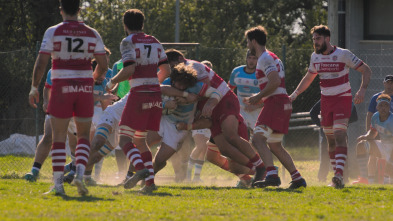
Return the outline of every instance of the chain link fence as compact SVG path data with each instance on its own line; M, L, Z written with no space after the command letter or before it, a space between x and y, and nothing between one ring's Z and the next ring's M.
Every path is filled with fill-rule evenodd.
M0 78L0 169L2 175L9 174L13 171L29 171L33 163L33 158L39 137L43 132L43 126L45 114L42 110L42 97L40 99L39 108L35 110L28 105L28 95L31 83L31 77L37 51L36 49L21 49L7 52L0 52L0 69L1 73ZM359 120L351 125L349 129L349 141L353 151L355 138L365 132L365 118L369 102L373 94L383 90L383 78L388 74L393 74L392 49L380 49L378 50L351 50L355 54L370 66L373 71L372 79L369 85L364 103L356 106L358 112ZM183 50L187 58L203 61L208 60L212 62L213 69L227 82L233 68L245 64L246 49L209 48L194 44L187 46L166 44L165 49L173 47ZM282 47L282 48L270 49L282 59L286 69L286 85L288 93L292 93L307 70L312 49L308 50ZM318 130L311 128L307 129L291 130L285 138L285 145L290 148L303 147L309 147L318 148ZM315 80L308 90L300 96L293 105L293 113L308 112L311 108L320 98L319 82ZM350 75L350 81L353 89L352 94L356 93L361 81L361 75L355 71L351 70ZM103 171L112 173L117 169L114 165L107 170L105 166L110 164L115 165L113 155L104 165ZM44 174L51 175L50 161L45 164ZM308 125L313 123L306 119L300 123L296 123L291 126ZM41 96L44 82L43 79L39 88ZM115 62L118 58L111 57L111 63Z

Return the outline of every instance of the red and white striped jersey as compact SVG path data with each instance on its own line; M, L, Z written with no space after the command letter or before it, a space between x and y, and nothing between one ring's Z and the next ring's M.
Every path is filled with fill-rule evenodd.
M132 34L123 39L120 46L120 51L122 55L122 59L124 66L128 63L136 63L134 74L129 78L130 85L132 91L149 92L160 92L159 80L158 82L157 71L158 67L163 63L167 62L167 57L163 48L159 41L154 37L141 32L142 33L138 33Z
M265 50L258 59L257 65L256 68L256 77L258 81L259 87L261 91L265 88L268 82L268 75L273 71L277 71L281 80L281 82L277 89L271 94L263 98L263 100L265 100L269 97L275 95L287 95L287 93L285 85L285 73L283 64L281 60L273 53L271 51Z
M334 47L334 51L328 55L318 54L314 52L311 56L310 66L308 72L312 74L319 74L320 82L321 94L325 96L351 96L351 88L349 80L349 68L355 69L355 70L363 64L362 60L360 59L347 49L343 49L338 47Z
M94 55L105 55L104 45L100 35L96 30L86 25L82 22L76 21L65 21L47 29L44 35L40 50L41 53L51 54L52 60L52 70L51 79L89 78L92 78L92 71L91 60Z
M220 92L222 96L225 96L228 91L230 91L230 89L227 83L217 74L211 69L203 64L199 62L187 59L185 63L186 65L190 65L196 70L197 74L198 81L202 81L207 78L209 79L210 85L211 87L215 88L219 92Z

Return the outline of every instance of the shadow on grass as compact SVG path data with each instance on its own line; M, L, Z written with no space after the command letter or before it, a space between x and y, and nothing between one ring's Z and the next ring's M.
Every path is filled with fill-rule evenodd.
M127 191L123 193L128 194L140 195L157 196L163 197L172 196L181 196L179 195L174 195L170 193L164 192L160 192L144 193L139 192L141 191L135 190L129 190L131 191Z
M278 188L274 188L268 187L270 188L254 188L257 189L261 189L262 191L269 192L280 192L297 193L303 193L304 188L296 189L292 189L286 188L288 189Z
M208 186L161 186L163 187L171 189L189 190L195 190L199 189L208 190L221 190L228 189L226 190L232 189L236 189L232 187L224 187Z
M64 200L67 201L71 201L88 202L105 201L115 201L115 199L111 199L98 197L92 196L91 195L85 196L69 196L65 195L67 196L58 196L60 197Z

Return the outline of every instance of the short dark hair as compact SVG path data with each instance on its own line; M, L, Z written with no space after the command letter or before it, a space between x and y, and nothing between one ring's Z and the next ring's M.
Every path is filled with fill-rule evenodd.
M325 37L330 37L330 28L329 30L328 26L324 25L316 25L318 26L314 26L311 30L310 33L312 34L316 33Z
M76 15L78 12L80 5L80 0L59 0L61 9L67 14L70 15Z
M170 75L170 76L172 83L179 82L180 82L186 85L186 88L193 87L197 82L197 73L195 69L194 69L190 66L183 64L185 63L181 63L177 65L176 65L172 71Z
M263 26L257 26L252 28L251 28L246 31L245 33L246 39L247 37L250 41L255 39L258 43L258 44L266 46L267 37L267 33L268 34L266 30Z
M168 62L174 61L178 61L180 57L183 57L184 59L184 54L181 52L177 50L172 48L173 49L167 49L165 52L167 56Z
M138 9L129 9L124 13L123 18L123 22L128 29L134 31L140 31L143 29L143 25L145 16L144 16L143 12Z

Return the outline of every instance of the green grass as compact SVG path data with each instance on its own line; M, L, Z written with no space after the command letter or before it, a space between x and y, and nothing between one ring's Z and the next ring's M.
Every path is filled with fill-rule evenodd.
M280 167L280 174L283 185L279 188L253 189L234 189L237 179L234 175L230 174L211 164L206 163L202 171L203 184L177 183L173 181L173 170L170 164L156 175L156 179L159 189L151 195L144 195L139 193L137 188L129 190L110 185L122 181L115 179L116 165L114 157L107 157L104 162L103 176L105 185L94 187L89 187L90 195L83 197L78 196L75 186L65 184L66 197L60 197L52 195L43 195L51 186L51 173L50 158L43 166L40 178L37 183L30 183L22 179L23 175L31 169L33 158L20 156L0 156L0 220L38 219L51 220L55 219L64 220L76 219L81 220L393 220L393 186L388 185L354 186L348 186L340 191L326 186L327 183L318 183L317 176L319 163L315 149L308 148L301 150L289 150L294 157L296 166L308 182L309 187L294 191L286 189L289 185L290 179L288 172L283 173L281 165L277 163Z
M295 191L279 188L253 189L233 189L229 187L182 185L168 185L160 186L156 192L151 195L142 195L138 193L137 189L125 190L121 187L101 186L89 188L90 196L78 197L75 186L65 185L67 196L62 198L54 195L43 195L49 188L51 184L47 182L28 183L21 179L0 179L0 212L2 220L13 219L59 219L63 220L76 219L88 220L92 219L119 220L253 220L387 220L393 220L393 190L392 186L350 187L340 190L322 186L315 186Z

